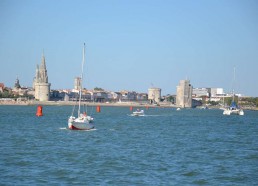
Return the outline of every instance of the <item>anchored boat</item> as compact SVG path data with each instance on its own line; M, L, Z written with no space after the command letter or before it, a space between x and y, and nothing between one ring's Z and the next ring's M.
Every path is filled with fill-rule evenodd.
M233 97L230 107L229 107L225 109L224 108L223 115L229 115L233 114L238 115L244 115L244 113L243 109L240 108L235 101L235 97L234 88L232 92L233 93ZM235 67L234 69L234 82L235 80Z
M233 100L230 107L224 110L223 113L225 115L229 115L233 114L238 115L244 115L244 111L240 108L239 107L234 101L234 94L233 96Z
M84 42L83 51L82 69L81 76L81 84L79 92L79 98L78 113L78 117L73 116L73 112L72 115L69 117L68 122L68 128L72 130L89 130L94 128L93 122L93 118L90 116L88 116L86 112L82 113L81 110L81 105L82 89L83 71L83 69L85 61L85 44Z

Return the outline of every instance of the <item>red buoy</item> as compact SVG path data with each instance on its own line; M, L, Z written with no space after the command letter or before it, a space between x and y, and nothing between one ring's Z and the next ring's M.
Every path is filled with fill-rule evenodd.
M96 107L96 112L99 112L97 113L101 112L101 107L99 106Z
M130 105L130 111L134 110L133 109L132 105L131 107Z
M37 110L36 116L40 117L38 116L43 116L42 110L42 106L38 106L37 109Z

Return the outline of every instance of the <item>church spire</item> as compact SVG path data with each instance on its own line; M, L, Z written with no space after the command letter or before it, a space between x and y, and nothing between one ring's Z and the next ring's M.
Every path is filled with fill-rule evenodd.
M18 76L17 76L14 87L17 88L21 88L19 81Z

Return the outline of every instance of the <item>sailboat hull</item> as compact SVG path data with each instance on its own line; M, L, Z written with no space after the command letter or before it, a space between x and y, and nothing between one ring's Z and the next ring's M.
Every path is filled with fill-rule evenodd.
M244 111L241 109L237 109L233 110L229 109L225 109L227 110L224 110L223 114L226 115L244 115Z
M72 117L68 120L68 128L72 130L87 130L94 129L94 125L90 122L92 122L92 120L89 120L85 118L76 118L76 119Z

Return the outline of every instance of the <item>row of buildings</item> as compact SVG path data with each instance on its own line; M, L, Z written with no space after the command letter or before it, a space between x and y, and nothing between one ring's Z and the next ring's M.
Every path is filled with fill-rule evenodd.
M74 89L70 90L55 90L51 91L50 88L51 84L48 82L48 78L45 59L44 54L43 54L40 66L37 65L36 72L33 83L33 87L35 98L36 100L43 101L55 100L55 101L59 100L68 101L74 101L78 99L78 94L80 89L82 89L82 81L80 77L76 77L74 81ZM116 92L100 90L95 90L91 91L83 89L82 94L82 100L87 101L101 102L118 101L149 101L152 103L156 103L160 102L161 98L161 88L151 88L148 90L148 94L144 93L139 93L132 91L124 91Z
M82 89L82 100L90 102L118 102L135 101L144 102L152 104L158 104L163 101L169 101L174 104L178 107L194 107L200 105L204 99L209 100L216 101L220 101L222 97L229 96L225 94L222 88L195 88L190 84L190 80L180 80L177 90L176 95L161 96L161 89L159 88L152 87L148 89L148 93L138 93L134 91L125 91L125 90L118 92L106 91L101 89L91 90ZM48 76L46 67L46 63L44 53L42 56L41 64L37 66L32 88L22 87L20 86L19 79L17 78L14 85L13 92L19 95L29 95L33 96L35 100L42 101L74 101L78 100L79 91L82 87L81 78L77 77L74 80L74 88L71 90L50 90L51 83L48 82ZM2 88L4 86L0 86L0 92Z

